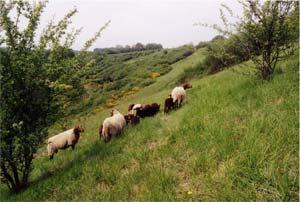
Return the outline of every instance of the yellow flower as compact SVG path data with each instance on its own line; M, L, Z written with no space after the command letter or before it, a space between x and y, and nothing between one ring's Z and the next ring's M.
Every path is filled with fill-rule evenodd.
M188 195L192 195L192 191L188 191L187 193Z

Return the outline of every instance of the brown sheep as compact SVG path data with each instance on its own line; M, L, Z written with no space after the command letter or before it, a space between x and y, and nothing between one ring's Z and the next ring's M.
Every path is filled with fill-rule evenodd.
M182 86L185 90L193 87L192 86L190 83L184 83L186 84L182 84Z
M142 107L137 109L136 114L137 115L141 117L142 118L143 118L147 116L153 116L157 113L159 112L160 106L160 105L156 103L152 103L151 105L147 104L142 106Z
M164 113L168 113L170 110L174 108L175 104L173 101L173 99L170 94L169 97L165 99L164 108Z
M124 117L126 121L126 124L130 124L129 123L133 125L135 125L139 123L140 121L140 117L139 116L135 116L132 114L127 114L129 115L125 115Z

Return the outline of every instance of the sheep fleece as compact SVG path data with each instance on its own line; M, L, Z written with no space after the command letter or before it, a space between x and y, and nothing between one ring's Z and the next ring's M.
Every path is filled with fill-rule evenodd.
M124 127L125 127L126 123L126 121L123 115L119 113L115 114L111 117L105 119L103 123L103 128L102 133L106 138L110 133L110 135L114 135L119 134Z
M171 97L173 98L173 102L174 102L178 101L179 103L185 100L186 96L186 93L183 87L176 87L172 90Z
M57 152L59 148L60 149L63 149L74 144L75 138L74 130L73 128L58 134L48 139L48 144L47 148L48 152L48 156L50 156Z

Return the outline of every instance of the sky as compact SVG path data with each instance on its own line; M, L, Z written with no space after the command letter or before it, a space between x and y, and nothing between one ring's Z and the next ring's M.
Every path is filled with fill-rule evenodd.
M242 11L236 0L227 0L225 1L217 0L140 0L50 0L42 16L39 30L41 31L51 19L59 20L71 9L75 7L80 11L72 18L73 23L71 27L78 28L82 27L83 29L81 33L78 37L73 47L75 49L80 49L86 40L93 36L93 34L109 20L111 20L110 24L102 33L101 37L92 45L91 50L95 48L112 47L119 45L132 45L140 42L144 44L149 43L158 43L162 44L164 48L171 48L190 43L196 44L201 41L205 41L209 40L219 33L209 28L192 25L195 23L201 22L211 24L222 24L219 14L220 3L224 3L231 7L234 13L240 14Z

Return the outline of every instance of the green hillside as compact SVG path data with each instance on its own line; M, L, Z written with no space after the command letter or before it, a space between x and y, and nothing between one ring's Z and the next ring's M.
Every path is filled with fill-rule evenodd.
M109 115L109 109L100 110L96 107L86 113L70 117L72 124L81 123L86 128L75 150L59 151L52 161L47 158L46 144L40 150L33 163L33 171L31 175L31 184L25 191L13 196L1 185L1 201L122 201L191 201L189 199L210 201L281 200L297 200L299 191L298 176L299 171L298 160L299 96L298 91L298 54L287 60L278 64L282 71L278 71L272 80L268 82L240 74L228 69L215 74L191 81L193 88L187 91L187 101L181 108L166 115L161 112L154 117L145 118L136 127L128 126L119 138L113 138L107 145L99 139L98 128L103 119ZM192 68L204 59L206 49L200 49L186 58L170 64L170 71L159 77L150 85L133 94L120 98L115 107L125 114L128 103L148 103L157 102L163 105L163 101L170 93L185 69ZM51 129L50 134L52 135L60 131L58 124ZM152 54L165 54L162 52L146 54L140 58L156 57ZM136 62L135 57L125 62L129 64ZM246 62L243 68L252 66L251 62ZM235 70L244 71L238 66L234 66Z
M102 110L102 108L111 108L118 104L119 99L138 92L139 90L156 82L158 77L165 75L172 70L172 64L173 64L191 55L194 51L194 47L190 45L185 45L177 48L160 50L151 50L125 53L115 54L98 54L97 52L89 53L92 61L90 66L81 71L82 82L84 83L85 89L84 99L79 99L79 102L72 104L69 110L71 115L80 112L84 112L88 113L96 107L98 107L98 111Z

